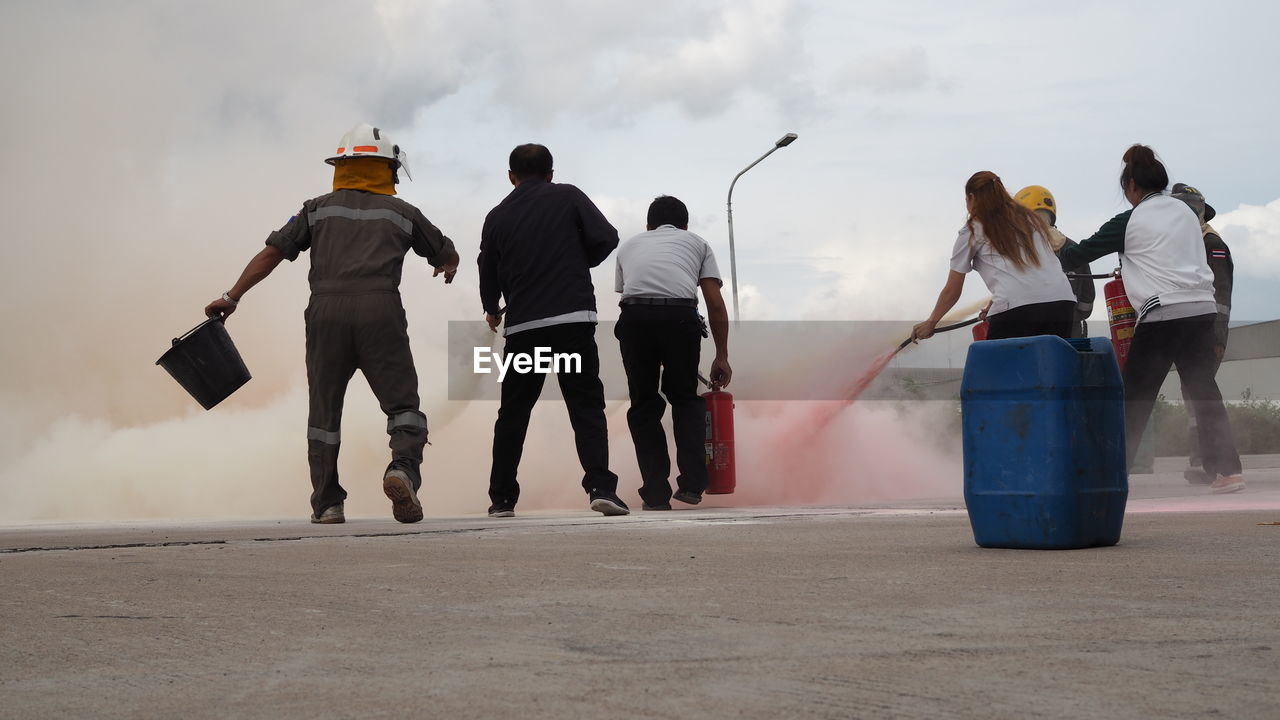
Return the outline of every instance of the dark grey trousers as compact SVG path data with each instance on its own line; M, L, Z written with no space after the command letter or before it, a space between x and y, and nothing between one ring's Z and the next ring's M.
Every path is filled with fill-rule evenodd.
M406 319L398 292L373 292L358 294L314 294L305 313L306 329L306 363L309 387L308 454L313 491L310 502L316 515L345 499L347 494L338 481L337 461L340 445L341 416L348 383L357 369L362 372L388 419L387 430L390 437L391 461L387 468L406 471L416 490L421 484L420 467L427 436L427 418L420 412L416 372L409 344Z

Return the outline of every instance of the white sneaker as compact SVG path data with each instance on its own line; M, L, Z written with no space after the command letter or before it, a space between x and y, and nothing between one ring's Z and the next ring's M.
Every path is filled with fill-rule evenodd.
M1241 474L1237 474L1226 476L1218 474L1215 481L1210 486L1211 492L1215 494L1222 494L1238 492L1244 490L1246 486Z

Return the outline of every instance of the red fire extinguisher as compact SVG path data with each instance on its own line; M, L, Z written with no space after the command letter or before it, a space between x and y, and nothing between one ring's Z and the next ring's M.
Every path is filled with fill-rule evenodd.
M736 487L733 410L734 406L732 393L720 390L713 390L702 394L707 406L705 432L705 457L709 478L707 494L732 494Z
M1119 366L1122 371L1126 362L1130 344L1136 328L1137 314L1127 296L1121 276L1118 269L1112 281L1105 284L1104 291L1112 340Z
M973 326L972 331L973 341L983 341L987 339L989 331L989 322L984 318Z

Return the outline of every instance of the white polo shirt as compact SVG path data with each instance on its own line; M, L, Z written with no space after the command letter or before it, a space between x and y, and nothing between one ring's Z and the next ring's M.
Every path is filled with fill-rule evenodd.
M693 233L667 224L633 237L622 243L617 253L615 289L623 298L646 297L697 299L698 284L701 279L712 278L723 284L713 252L707 241Z
M967 224L960 231L953 249L950 269L963 274L976 269L993 295L993 303L989 312L994 314L1025 305L1059 301L1076 301L1074 293L1058 259L1045 238L1038 231L1033 237L1035 252L1040 266L1019 269L1010 261L998 253L983 234L981 223L974 222L974 233L970 233Z

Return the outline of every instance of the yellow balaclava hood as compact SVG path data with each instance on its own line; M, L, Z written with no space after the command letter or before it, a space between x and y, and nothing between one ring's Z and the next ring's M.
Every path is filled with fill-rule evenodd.
M1067 238L1058 228L1051 226L1049 228L1049 237L1048 239L1052 248L1055 253L1061 250L1065 245Z
M334 167L333 190L348 189L361 190L386 195L395 195L394 173L387 159L374 157L357 157L339 160Z

